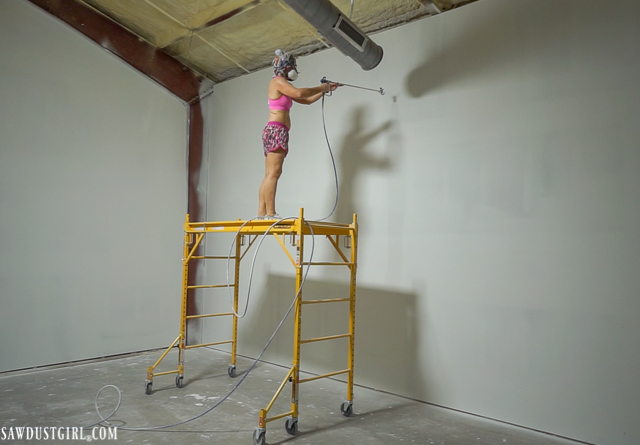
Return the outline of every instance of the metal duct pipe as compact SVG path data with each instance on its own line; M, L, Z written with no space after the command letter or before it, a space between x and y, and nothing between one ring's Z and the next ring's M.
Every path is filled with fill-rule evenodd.
M282 0L313 26L332 44L344 54L351 58L365 70L370 70L376 67L382 59L383 51L381 47L376 44L354 24L329 0Z
M425 5L426 9L430 14L431 15L436 15L442 13L442 9L440 7L435 1L431 0L419 0L421 3Z

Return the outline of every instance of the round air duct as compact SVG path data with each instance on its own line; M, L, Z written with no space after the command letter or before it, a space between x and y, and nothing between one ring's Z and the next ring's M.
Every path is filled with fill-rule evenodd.
M371 70L379 64L383 56L383 49L376 44L354 24L329 0L282 0L309 23L334 46L357 63L365 70Z

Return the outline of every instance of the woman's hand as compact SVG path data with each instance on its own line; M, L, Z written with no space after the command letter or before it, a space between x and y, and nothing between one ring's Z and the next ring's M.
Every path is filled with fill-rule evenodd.
M333 82L326 82L322 84L323 91L324 93L328 93L336 90L341 84Z
M324 92L328 93L329 92L335 91L340 85L340 84L333 82L327 82L322 84L323 88L324 88Z

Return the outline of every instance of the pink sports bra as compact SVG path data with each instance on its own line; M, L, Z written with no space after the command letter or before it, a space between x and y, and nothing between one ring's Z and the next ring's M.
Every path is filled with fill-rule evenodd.
M270 110L283 110L288 111L291 109L293 102L292 98L285 95L281 95L281 97L277 99L269 99L268 101Z

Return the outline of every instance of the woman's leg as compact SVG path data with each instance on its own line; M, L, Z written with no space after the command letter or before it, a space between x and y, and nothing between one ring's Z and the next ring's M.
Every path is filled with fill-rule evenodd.
M258 216L272 215L276 215L275 204L275 199L278 179L281 176L283 163L287 153L282 149L278 149L267 154L265 161L265 176L259 188L259 201Z

